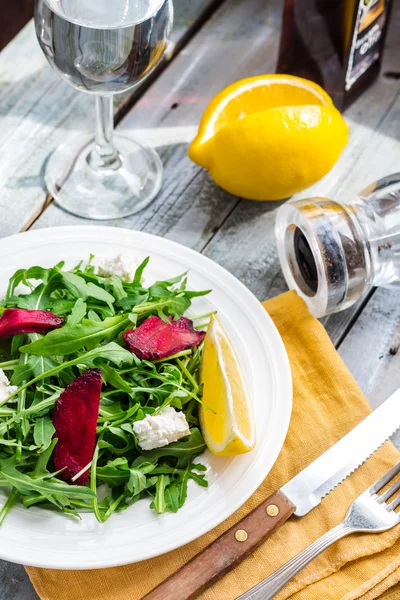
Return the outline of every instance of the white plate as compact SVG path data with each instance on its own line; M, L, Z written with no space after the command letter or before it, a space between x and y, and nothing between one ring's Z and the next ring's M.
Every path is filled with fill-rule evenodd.
M102 526L92 514L84 514L81 521L53 511L37 507L27 510L21 505L11 510L0 530L0 558L10 561L44 568L85 569L108 567L141 561L175 549L202 535L225 520L247 500L269 473L282 447L290 421L292 396L290 367L282 341L271 319L253 294L234 277L215 263L200 254L170 241L144 233L116 228L83 226L54 228L20 234L0 241L0 293L3 298L9 277L19 268L35 265L50 266L63 259L70 268L92 253L99 259L112 257L119 253L129 256L138 263L150 254L147 279L165 279L189 270L189 287L195 289L213 289L208 297L196 299L194 309L199 315L217 308L220 319L235 347L247 382L256 417L257 445L251 453L233 458L216 457L207 452L201 458L208 467L209 489L204 489L190 481L188 501L178 513L158 516L151 511L147 500L140 501L126 511L114 515ZM5 496L0 491L0 502Z

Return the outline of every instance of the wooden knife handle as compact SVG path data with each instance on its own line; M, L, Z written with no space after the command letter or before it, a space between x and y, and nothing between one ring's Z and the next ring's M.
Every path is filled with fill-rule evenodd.
M267 538L294 513L295 507L281 491L277 491L245 517L222 535L143 598L141 600L190 600L196 597L239 563Z

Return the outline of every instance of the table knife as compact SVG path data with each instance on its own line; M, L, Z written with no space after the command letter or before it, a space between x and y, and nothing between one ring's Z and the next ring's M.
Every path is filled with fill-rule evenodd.
M323 498L371 456L400 426L400 388L378 408L328 450L262 503L146 596L141 600L190 600L194 598L233 568L263 542L293 514L300 517L306 514L319 504Z

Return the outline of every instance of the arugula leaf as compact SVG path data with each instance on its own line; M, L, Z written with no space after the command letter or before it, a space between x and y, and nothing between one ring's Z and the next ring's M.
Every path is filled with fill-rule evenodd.
M202 297L211 293L212 290L194 291L190 291L186 290L185 293L186 298L190 299L198 297Z
M49 274L54 270L36 266L38 267L32 267L28 269L20 269L10 278L5 299L7 303L14 296L16 288L22 283L28 286L28 280L33 279L40 280L46 283L49 277Z
M21 352L35 355L48 356L63 356L71 354L84 348L91 349L101 342L111 340L127 327L130 322L128 318L123 315L108 318L101 322L97 322L84 319L81 324L73 326L65 326L50 332L43 338L31 344L20 347Z
M186 276L188 272L186 272L174 277L167 280L159 281L155 282L149 289L150 293L153 297L163 297L158 295L158 290L164 290L176 284L181 282Z
M19 355L19 348L24 344L25 338L25 334L17 334L12 337L11 348L10 353L11 351L11 356L15 357L15 356Z
M131 450L134 446L134 442L133 437L128 434L123 430L119 427L117 427L110 425L107 430L104 439L99 440L99 448L112 450L113 453L118 456L123 456Z
M144 259L144 260L138 267L136 270L133 281L133 286L136 287L140 286L143 274L144 271L148 264L150 260L150 256Z
M100 402L100 417L105 419L107 421L118 418L118 415L123 414L123 410L120 401L114 401L110 398L103 396Z
M156 491L155 496L150 506L152 509L153 507L157 514L162 514L166 511L167 507L167 503L165 497L165 489L168 485L170 480L169 476L161 475L157 478L156 487Z
M180 467L188 462L196 455L204 451L206 447L205 443L199 429L193 427L190 437L185 441L177 441L161 448L145 452L133 462L132 467L136 467L146 462L154 463L160 458L167 456L171 456L180 459L181 462Z
M190 306L190 300L185 296L177 296L169 300L168 308L168 312L176 319L180 318Z
M67 315L71 313L76 303L75 299L68 299L64 298L51 299L51 304L49 308L51 308L51 312L59 316L63 316Z
M166 508L172 512L176 513L184 504L186 502L188 490L188 482L189 478L187 474L180 476L172 483L165 488L165 498Z
M47 357L39 356L24 356L27 357L27 362L19 365L15 368L11 380L11 384L19 386L25 381L38 376L57 366L57 363L53 360Z
M49 479L38 478L34 479L28 475L20 472L14 467L9 466L5 468L1 469L1 474L8 482L11 485L17 489L23 494L30 490L36 491L42 494L64 494L71 498L82 499L90 499L95 497L95 493L86 487L67 484L55 478Z
M37 446L41 447L41 451L47 450L51 443L55 430L51 418L47 415L37 419L35 423L34 430L34 441Z
M102 363L100 366L102 370L103 378L106 383L111 384L115 388L126 392L131 394L131 387L120 375L117 370L106 364Z
M91 309L91 310L88 311L88 319L97 322L101 322L101 318L99 316L95 311Z
M52 305L51 294L59 285L57 270L53 269L43 269L40 267L35 267L27 270L22 275L22 282L27 286L32 286L29 280L32 279L38 279L44 282L36 286L30 294L26 294L20 295L15 298L16 305L20 308L31 310L46 310Z
M122 298L116 303L116 307L124 310L125 311L129 310L133 308L141 305L147 302L149 298L148 291L143 293L129 294L129 296Z
M134 495L139 494L147 488L146 476L138 469L131 469L130 472L129 479L127 485L129 491Z
M113 275L109 278L105 279L105 283L106 287L112 290L115 301L118 301L122 299L127 297L127 293L124 289L122 280L116 275Z
M4 521L5 518L18 499L20 495L18 491L19 490L13 489L10 495L0 511L0 525L2 525Z
M18 269L10 279L9 281L7 290L5 300L6 303L10 301L14 296L16 288L21 284L24 279L24 275L26 271L25 269Z
M100 287L91 282L87 283L83 278L74 273L63 271L59 271L62 281L66 287L76 299L83 298L81 299L86 300L90 297L104 302L110 306L114 304L115 300L112 295Z
M20 386L17 391L10 395L8 399L0 403L0 407L5 403L9 401L23 390L43 379L45 379L58 373L63 370L75 365L80 365L95 366L95 360L98 358L108 359L119 367L123 364L132 364L133 360L133 356L132 353L124 349L114 342L112 342L104 346L100 346L67 362L57 365L51 369L37 376L33 379Z
M83 299L79 298L76 302L70 314L67 319L66 324L69 327L73 327L79 324L85 316L87 310L87 306Z
M130 473L129 478L127 485L128 490L135 496L139 494L145 490L149 487L149 479L145 477L155 469L155 465L148 463L144 463L140 468L134 469L131 468L129 472Z
M32 294L28 295L19 295L16 304L18 308L30 310L44 310L48 309L51 305L51 301L50 296L51 292L55 289L56 285L55 280L51 283L39 285Z
M97 467L97 478L111 487L111 488L120 486L126 484L129 480L130 474L129 470L122 470L110 464L101 467Z
M41 476L48 475L49 471L47 470L47 466L55 446L57 443L57 438L53 438L50 444L47 449L40 454L33 472L32 475L35 478L40 478Z
M205 477L205 474L197 473L197 471L206 471L207 469L204 465L197 463L190 463L187 467L183 469L176 467L172 467L163 463L161 466L156 466L153 471L153 475L164 474L173 475L171 476L187 475L188 479L192 479L199 485L203 487L208 487L208 482Z
M133 356L131 352L123 348L114 342L111 342L103 346L100 346L78 357L72 361L69 361L69 364L84 364L90 366L96 366L94 361L99 358L106 359L120 367L125 364L132 364L134 360Z

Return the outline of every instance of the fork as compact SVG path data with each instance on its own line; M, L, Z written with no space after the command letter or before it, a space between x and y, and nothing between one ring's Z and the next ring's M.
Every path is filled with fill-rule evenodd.
M387 501L400 490L400 480L396 481L391 487L382 494L378 494L400 471L400 462L358 497L351 505L343 522L332 529L304 550L298 554L278 570L235 600L269 600L297 574L315 558L339 539L356 532L371 533L379 533L390 529L400 523L400 513L395 512L396 508L400 506L400 496L394 499L388 505Z

